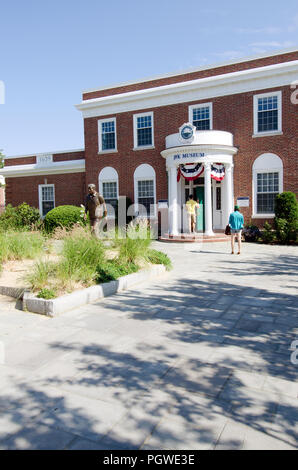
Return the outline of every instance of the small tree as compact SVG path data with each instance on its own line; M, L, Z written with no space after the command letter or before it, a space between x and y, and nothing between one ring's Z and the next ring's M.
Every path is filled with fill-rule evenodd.
M274 223L278 240L282 243L288 243L291 241L296 241L297 237L298 219L298 205L297 201L296 196L293 192L284 192L276 196L275 203L275 216Z

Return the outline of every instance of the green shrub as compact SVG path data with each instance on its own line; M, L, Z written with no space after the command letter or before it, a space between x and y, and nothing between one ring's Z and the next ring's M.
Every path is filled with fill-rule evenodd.
M56 297L57 295L55 290L54 289L42 288L37 295L38 298L48 299L52 299Z
M80 207L69 205L65 205L63 206L59 206L53 209L47 213L44 220L45 228L48 232L52 232L56 227L61 227L69 229L75 224L79 223L83 225L84 221L82 217L82 210Z
M276 238L275 231L273 230L271 225L267 222L265 222L263 230L261 234L262 238L262 239L264 242L265 243L272 243L275 239Z
M102 283L112 281L117 279L120 277L136 272L139 268L133 263L124 264L121 260L117 259L115 260L109 260L97 266L96 273L96 283Z
M3 231L11 229L16 229L17 227L16 209L14 206L13 208L11 204L8 204L5 209L4 211L0 216L0 227Z
M288 223L286 219L279 218L275 218L275 222L274 220L275 226L277 239L280 243L284 244L287 243L288 239Z
M291 192L284 192L277 195L275 199L275 217L284 219L288 222L293 222L297 221L298 215L298 205L295 193Z
M8 204L4 212L0 216L0 229L5 230L13 229L15 230L32 229L39 228L41 224L39 210L35 208L30 206L25 202L14 208L11 204Z
M147 259L150 263L155 264L162 264L167 268L165 269L170 270L172 268L172 264L170 258L164 253L153 249L149 249L147 253Z
M276 196L275 203L275 217L274 222L278 241L285 244L297 240L298 214L298 205L295 193L289 192L285 192Z
M40 215L39 210L35 208L30 206L26 203L25 202L16 207L16 211L18 222L20 226L20 227L24 227L28 226L29 227L36 226L40 221Z

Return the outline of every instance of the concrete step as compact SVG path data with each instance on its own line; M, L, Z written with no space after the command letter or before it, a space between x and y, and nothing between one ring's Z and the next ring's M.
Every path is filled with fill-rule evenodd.
M163 242L184 243L188 243L221 242L226 242L230 240L230 236L228 236L223 233L216 233L212 236L207 236L201 233L189 234L185 233L187 234L180 234L176 236L172 236L168 234L164 234L164 235L159 237L159 241Z

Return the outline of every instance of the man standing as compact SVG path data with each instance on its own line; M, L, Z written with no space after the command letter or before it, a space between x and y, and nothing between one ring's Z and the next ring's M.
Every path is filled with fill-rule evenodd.
M84 219L86 220L87 211L89 214L91 228L91 233L99 238L98 230L99 228L99 222L107 216L107 211L105 202L103 197L96 192L94 184L88 184L88 194L86 198L85 205L85 210Z
M244 218L242 214L240 213L238 205L235 205L234 210L235 211L230 214L229 220L229 224L231 229L231 242L232 252L230 253L234 254L234 249L235 237L237 234L238 244L238 252L237 254L239 255L241 251L241 236L244 223Z
M197 205L197 202L193 199L193 195L189 195L189 198L187 202L186 203L186 208L188 216L189 226L189 232L192 233L194 232L196 218L196 214L195 210Z

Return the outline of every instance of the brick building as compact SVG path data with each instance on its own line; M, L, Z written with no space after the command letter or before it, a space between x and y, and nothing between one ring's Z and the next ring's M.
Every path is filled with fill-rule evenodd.
M78 110L82 112L84 123L85 149L26 156L6 157L2 173L6 179L6 203L18 204L24 201L40 209L42 215L56 205L83 203L88 183L94 182L107 201L113 207L120 195L129 197L136 205L135 212L149 214L153 218L157 218L159 207L168 206L168 230L174 235L186 229L183 208L188 194L194 194L200 204L197 228L209 235L225 227L229 213L236 202L241 206L246 220L260 225L274 217L274 196L281 191L297 191L297 115L298 93L294 82L298 80L298 50L288 50L273 54L138 82L84 92Z

